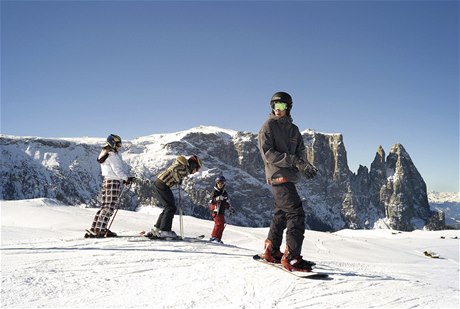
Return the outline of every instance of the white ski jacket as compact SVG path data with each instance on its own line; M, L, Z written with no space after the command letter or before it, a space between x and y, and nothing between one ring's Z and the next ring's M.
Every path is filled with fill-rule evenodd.
M123 167L123 163L119 153L110 151L107 158L104 162L100 164L101 168L102 175L105 179L118 180L122 180L127 181L128 177ZM103 155L104 149L99 156L100 157Z

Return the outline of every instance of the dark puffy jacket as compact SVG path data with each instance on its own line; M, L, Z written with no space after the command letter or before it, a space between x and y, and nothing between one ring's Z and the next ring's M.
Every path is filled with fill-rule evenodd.
M285 117L279 118L271 113L259 132L258 138L259 148L265 167L265 171L267 183L271 184L273 179L284 178L291 182L295 183L299 181L300 177L300 172L292 165L296 157L305 162L306 158L305 147L302 136L297 126L292 121L292 117Z
M230 207L228 194L227 193L225 189L220 190L216 187L215 186L211 194L210 208L211 212L215 212L214 211L218 205L219 207L219 214L223 214L225 213L225 209L227 209ZM219 205L219 201L215 200L218 196L222 196L223 198Z

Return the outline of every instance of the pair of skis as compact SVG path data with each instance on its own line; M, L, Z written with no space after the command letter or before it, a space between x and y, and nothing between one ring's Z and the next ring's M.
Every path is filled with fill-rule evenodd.
M150 232L141 231L138 235L138 236L142 236L147 240L153 240L172 241L186 241L190 242L202 240L205 238L205 235L201 235L194 237L183 236L171 237L160 237Z
M257 254L253 256L253 260L273 267L284 271L299 278L308 279L328 279L329 277L330 276L326 273L320 272L314 272L290 271L283 266L282 264L278 263L272 263L268 262L262 258L259 254Z
M205 235L200 235L195 237L181 236L177 236L177 238L167 237L165 238L154 235L150 232L141 231L141 232L136 235L118 235L113 237L107 236L99 236L92 231L85 229L86 233L91 235L93 237L88 237L91 238L132 238L131 242L132 241L154 240L173 241L196 241L201 240L205 238Z

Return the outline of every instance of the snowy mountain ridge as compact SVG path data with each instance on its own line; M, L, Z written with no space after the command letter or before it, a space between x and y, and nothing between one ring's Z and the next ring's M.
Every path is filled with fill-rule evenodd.
M428 193L428 197L431 209L441 211L445 214L445 221L448 226L456 229L460 229L460 192L437 192L433 191Z
M442 204L443 203L460 203L460 192L443 192L431 191L429 192L428 193L428 198L430 203Z
M347 155L341 134L326 134L305 129L302 133L307 148L306 156L320 171L313 180L302 180L298 185L299 193L303 200L306 213L306 224L310 230L334 231L345 228L359 229L386 228L409 230L424 228L441 230L444 226L444 218L442 213L430 210L425 183L402 145L395 144L386 158L382 147L378 148L375 159L370 168L361 165L356 175L348 169ZM182 185L182 203L185 213L196 217L209 219L208 200L215 178L223 173L228 180L227 187L236 215L228 218L229 223L245 226L260 227L269 225L273 201L269 186L265 182L264 168L257 145L257 134L204 126L174 133L144 136L123 143L122 157L131 173L139 179L130 192L123 200L124 209L134 210L139 206L158 205L152 182L158 173L172 163L178 155L197 155L203 160L203 167L200 172L187 178ZM56 199L66 204L96 206L101 182L100 170L96 158L105 139L89 137L79 138L56 138L22 137L0 135L0 144L2 155L0 199L13 200L46 197Z

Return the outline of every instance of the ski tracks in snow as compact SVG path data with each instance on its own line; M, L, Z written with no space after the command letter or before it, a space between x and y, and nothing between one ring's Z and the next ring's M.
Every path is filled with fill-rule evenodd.
M394 257L388 255L398 246L382 242L374 243L370 240L350 239L335 235L312 235L304 241L304 254L318 263L318 270L328 272L332 280L318 280L300 279L274 268L251 261L255 246L263 244L260 240L240 233L236 235L238 245L218 245L203 241L196 242L160 241L128 241L135 238L79 239L44 239L2 243L2 307L59 307L192 308L294 308L319 307L323 308L380 307L451 307L458 299L458 289L453 282L439 285L439 280L433 279L433 274L439 272L438 276L448 276L455 268L449 260L429 260L414 254L413 249L400 252ZM427 273L427 265L437 269ZM263 236L266 232L256 230Z

